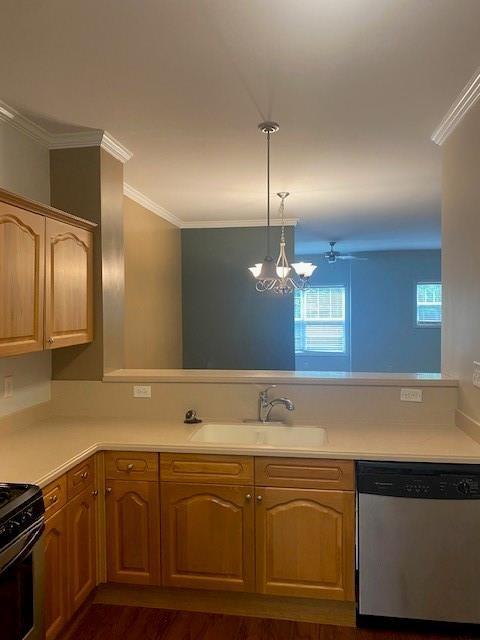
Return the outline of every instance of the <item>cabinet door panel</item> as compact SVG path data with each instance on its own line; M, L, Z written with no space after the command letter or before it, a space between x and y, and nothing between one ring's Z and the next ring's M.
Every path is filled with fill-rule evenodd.
M68 558L68 578L69 610L70 616L80 607L96 585L96 502L93 489L91 486L67 504Z
M93 339L93 252L92 233L58 221L48 219L46 223L46 290L45 325L46 347L50 349L89 342Z
M44 218L0 202L0 357L42 350L43 346L44 271L45 223Z
M107 521L107 560L109 581L136 584L146 584L155 585L160 583L160 536L159 513L159 485L155 482L119 480L107 480L108 485L106 505Z
M45 619L45 640L54 640L66 623L68 619L67 592L67 540L66 509L63 509L47 520L44 535L44 573L45 595L44 613Z
M242 591L252 591L254 587L254 514L251 490L248 486L233 486L162 483L162 557L164 584L171 586Z
M261 498L256 507L257 590L261 593L281 595L354 600L354 492L268 488L258 488L257 493Z

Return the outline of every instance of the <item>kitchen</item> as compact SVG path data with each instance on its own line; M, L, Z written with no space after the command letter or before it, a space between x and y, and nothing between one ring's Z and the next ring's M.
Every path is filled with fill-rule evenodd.
M54 1L37 8L11 2L2 25L2 101L0 105L0 439L0 607L4 640L145 637L360 638L477 637L480 621L479 569L480 375L477 215L480 116L478 58L478 6L472 2L428 4L365 0L338 5L281 4L292 30L279 14L270 24L272 3L258 1L241 8L231 3L145 4L142 15L127 3L66 3L76 20ZM381 364L370 344L371 366L358 369L362 342L382 339L376 327L358 339L354 285L362 281L363 314L368 315L365 275L391 260L398 275L400 251L421 257L422 273L409 275L407 324L415 325L415 339L396 330ZM293 316L297 292L319 291L316 301L330 300L345 285L340 314L315 320L322 361L340 364L316 369L315 341L296 349L297 325L306 336L309 323ZM308 55L326 59L314 70L331 83L330 102L284 71L290 64L308 67ZM327 63L335 53L338 76L354 71L349 47L354 41L364 56L361 76L371 89L337 87ZM351 201L330 201L338 174L353 182L361 226L345 216ZM394 67L398 71L398 94L385 95L380 118L372 84ZM438 299L419 300L418 286L436 284L441 212L441 324ZM163 57L166 92L147 83L165 49L178 51L177 61ZM360 46L360 28L387 31L392 38ZM321 177L311 156L325 149L325 189L312 188ZM260 68L249 71L250 52L239 36L243 29L252 34L253 53ZM381 189L367 187L356 145ZM416 108L395 111L394 102L407 90ZM262 55L281 60L271 78L260 63ZM207 78L212 84L202 107L194 100ZM329 249L327 240L349 227L350 234ZM388 212L387 220L364 213L376 205ZM47 38L59 24L69 43ZM92 50L83 49L84 25L90 27ZM349 281L334 272L336 261L349 269ZM358 107L349 119L342 110L350 98ZM125 81L138 95L122 102ZM103 85L108 72L116 109ZM386 306L400 306L399 287ZM334 149L353 149L338 162ZM321 226L325 229L313 252L311 244ZM277 256L281 259L272 275L264 275ZM113 15L112 32L106 37L103 27ZM339 126L349 127L347 148ZM121 45L135 33L135 47ZM365 152L374 145L380 162ZM401 190L393 181L395 174L406 184ZM312 99L324 122L308 107ZM78 77L91 86L86 96ZM300 90L294 103L289 87ZM419 74L408 73L414 59Z

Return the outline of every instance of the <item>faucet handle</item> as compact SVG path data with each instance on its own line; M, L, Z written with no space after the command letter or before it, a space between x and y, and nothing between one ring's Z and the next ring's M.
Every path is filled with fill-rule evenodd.
M275 384L271 384L266 387L262 393L268 393L269 390L272 389L276 388L278 386Z
M273 384L268 386L262 391L260 391L259 396L261 400L265 400L266 401L268 394L269 390L276 388L277 384Z
M266 406L268 402L268 393L270 389L274 389L278 385L274 384L271 384L258 394L258 401L259 401L261 405Z

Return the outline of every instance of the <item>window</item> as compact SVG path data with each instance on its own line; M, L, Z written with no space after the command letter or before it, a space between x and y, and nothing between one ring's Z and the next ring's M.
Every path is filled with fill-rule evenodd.
M296 354L307 353L321 353L342 354L346 353L345 295L345 286L335 286L333 287L313 287L303 290L295 290L295 350Z
M442 287L441 283L417 283L416 292L417 326L421 327L430 326L440 326L442 314Z

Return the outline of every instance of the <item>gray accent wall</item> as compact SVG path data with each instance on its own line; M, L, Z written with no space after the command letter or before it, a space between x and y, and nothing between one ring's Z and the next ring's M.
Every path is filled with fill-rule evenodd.
M358 254L369 259L364 261L339 261L334 264L328 264L321 255L300 256L319 265L312 278L312 286L346 285L347 289L347 311L350 321L347 355L343 356L331 355L307 356L297 356L296 365L298 370L374 372L439 372L441 367L441 329L437 327L417 327L416 322L416 282L441 281L441 250L396 251L372 252Z
M295 366L293 316L293 296L280 297L274 294L261 294L255 291L255 282L247 268L261 260L265 253L265 229L261 227L241 228L182 229L182 270L183 366L190 369L251 369L293 370ZM286 235L290 258L294 245L294 228L289 226ZM278 254L279 228L272 228L273 257Z

